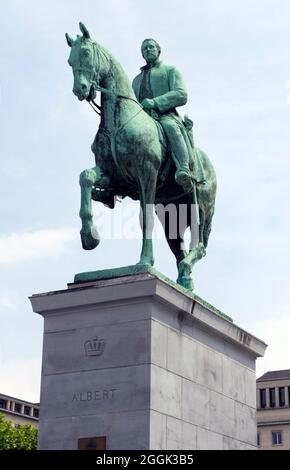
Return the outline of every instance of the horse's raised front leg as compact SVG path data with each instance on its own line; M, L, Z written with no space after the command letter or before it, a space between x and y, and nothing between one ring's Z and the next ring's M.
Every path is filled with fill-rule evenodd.
M100 241L99 235L97 229L93 224L92 201L92 191L93 187L97 180L98 176L98 172L96 168L92 168L83 171L80 175L81 197L81 201L80 216L82 223L82 227L80 232L81 236L82 245L83 249L87 250L91 250L97 247Z
M154 265L153 249L152 236L154 224L154 207L156 187L157 172L151 163L147 161L147 164L139 178L140 207L140 222L142 230L142 249L139 264L150 266Z

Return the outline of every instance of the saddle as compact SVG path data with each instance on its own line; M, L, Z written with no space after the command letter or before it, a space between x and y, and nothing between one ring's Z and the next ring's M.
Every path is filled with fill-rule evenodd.
M157 113L154 117L154 109L150 114L153 119L157 129L160 143L164 150L165 157L163 159L158 173L156 189L156 203L162 203L176 200L186 194L181 186L176 183L175 178L176 167L172 156L168 141L162 126L158 119ZM189 117L185 116L183 121L181 121L184 127L185 134L185 138L188 138L192 151L192 159L189 163L189 168L193 178L198 184L205 181L202 163L200 159L199 152L195 149L192 130L193 122ZM108 207L112 209L114 208L117 200L116 194L111 190L102 190L92 187L92 199L96 201L100 201ZM119 194L123 197L126 195L135 199L134 190L131 194L130 186L126 185L126 190L124 195L121 187Z

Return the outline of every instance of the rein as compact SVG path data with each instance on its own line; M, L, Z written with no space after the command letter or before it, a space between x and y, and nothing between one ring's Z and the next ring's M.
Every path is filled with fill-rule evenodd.
M122 99L130 100L134 102L143 110L143 108L141 104L136 100L135 99L125 95L120 94L108 89L102 87L94 83L96 90L101 92L115 97L115 98ZM87 100L89 104L96 113L101 116L101 107L93 100L89 101ZM94 105L94 106L91 104L92 102ZM139 113L138 111L137 115ZM95 105L95 109L94 107Z
M117 133L123 128L133 119L143 110L144 110L141 104L136 100L130 97L116 93L114 91L106 89L94 83L94 85L98 91L108 94L120 99L125 99L130 100L138 104L140 108L138 112L136 113L131 117L122 125L113 131L110 131L106 130L106 133L110 135L116 136ZM87 100L89 104L96 113L101 116L101 107L93 100L89 101ZM91 104L93 102L94 106Z
M143 111L143 108L141 104L135 99L125 95L120 94L108 89L104 88L97 84L98 78L98 72L97 74L95 69L91 78L91 83L95 88L98 91L105 94L110 95L118 99L124 99L129 100L135 102ZM90 101L92 102L88 101L88 102L94 111L99 115L101 115L101 107L93 100ZM94 57L93 62L97 63L97 44L93 42L93 51ZM95 108L92 106L91 102L94 104Z
M123 169L120 165L117 159L116 144L116 137L118 132L123 128L143 110L142 105L136 100L132 98L125 95L122 95L111 90L109 90L98 85L94 82L95 88L102 93L107 94L119 99L126 99L134 102L138 105L140 109L122 125L112 131L107 130L109 129L103 129L108 136L110 143L112 155L115 165L119 170L123 177L125 178L126 176ZM93 100L89 101L87 100L89 104L96 113L101 117L101 107ZM93 107L92 102L94 105Z
M120 94L108 89L102 87L96 84L94 84L97 90L103 93L108 94L120 99L125 99L130 100L134 102L139 105L140 108L143 109L142 105L135 99L125 95Z
M125 95L120 94L108 89L104 88L97 84L97 74L95 71L91 82L95 89L100 92L111 96L118 99L123 99L132 101L138 105L140 109L131 117L123 124L117 128L111 131L104 129L105 132L108 136L110 143L112 155L114 162L116 166L124 177L126 176L123 169L117 160L116 147L116 137L118 132L122 129L143 110L142 105L135 99ZM101 117L102 110L100 106L93 100L89 101L87 100L89 104L96 113ZM95 42L93 47L94 53L94 60L96 64L96 58L97 54L96 47Z
M101 115L101 107L93 100L91 100L94 105L94 106L92 105L90 101L87 100L88 104L92 107L93 111L97 113L100 117ZM97 110L98 108L100 111L100 112Z

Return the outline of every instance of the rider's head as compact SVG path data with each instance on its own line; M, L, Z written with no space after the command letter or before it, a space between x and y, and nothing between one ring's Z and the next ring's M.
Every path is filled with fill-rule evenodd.
M155 63L158 59L160 55L161 51L161 48L159 44L154 39L150 38L149 39L145 39L142 43L141 48L142 55L145 60L147 64L151 64Z

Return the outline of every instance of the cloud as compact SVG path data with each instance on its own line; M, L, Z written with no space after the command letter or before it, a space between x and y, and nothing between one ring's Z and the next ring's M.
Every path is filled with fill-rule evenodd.
M39 402L40 390L41 364L40 359L18 359L20 360L6 361L7 362L1 361L1 393L35 403Z
M70 242L76 237L76 231L71 228L62 228L58 229L46 229L35 231L16 233L6 236L0 236L0 264L6 264L38 259L42 259L57 255L66 251Z

